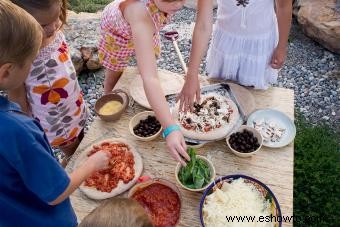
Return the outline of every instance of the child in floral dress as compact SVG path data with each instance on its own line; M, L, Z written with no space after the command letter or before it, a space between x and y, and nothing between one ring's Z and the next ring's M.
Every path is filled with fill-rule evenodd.
M65 161L73 154L80 142L83 136L83 131L88 114L81 90L77 79L75 69L71 60L68 47L63 33L61 29L62 24L65 23L66 13L66 1L56 0L39 1L37 0L28 1L24 0L14 0L11 1L23 8L36 18L42 27L44 31L43 45L37 57L33 62L30 73L24 84L14 91L9 94L9 97L21 105L23 110L30 114L39 121L45 132L50 143L53 148L60 148L65 154Z

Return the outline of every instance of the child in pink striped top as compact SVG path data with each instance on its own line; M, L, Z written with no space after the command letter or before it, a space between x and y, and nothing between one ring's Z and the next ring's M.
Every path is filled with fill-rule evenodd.
M181 156L188 160L190 159L186 152L186 146L183 136L171 115L160 84L157 74L156 55L160 53L159 40L159 30L167 24L171 15L183 7L185 0L115 0L104 9L101 21L101 38L99 46L99 57L102 65L106 68L104 86L104 92L108 93L112 90L119 79L131 56L136 55L138 68L142 77L146 95L151 106L155 112L158 119L165 130L165 136L168 148L172 156L184 165L185 163Z

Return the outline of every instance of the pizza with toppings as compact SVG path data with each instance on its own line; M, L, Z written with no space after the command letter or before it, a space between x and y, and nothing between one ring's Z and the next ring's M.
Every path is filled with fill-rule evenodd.
M101 150L109 151L112 155L112 156L109 162L109 167L110 168L94 172L89 178L84 181L80 187L80 190L86 194L89 198L96 199L104 199L112 197L122 193L127 190L132 186L133 186L141 174L143 166L141 157L131 145L122 140L105 140L92 146L83 153L79 158L78 163L82 163L86 158Z
M239 114L238 109L235 103L230 99L215 93L210 93L202 96L201 103L195 103L193 112L186 112L188 113L178 111L179 105L177 104L173 112L175 119L180 126L184 136L188 138L200 140L217 140L222 139L227 136L229 132L233 129L239 118Z

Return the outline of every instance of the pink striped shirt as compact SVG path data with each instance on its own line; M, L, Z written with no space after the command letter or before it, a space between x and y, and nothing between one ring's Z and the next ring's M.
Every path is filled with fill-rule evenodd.
M107 5L103 12L100 25L101 27L101 38L99 44L99 59L103 66L114 71L123 71L127 65L129 60L135 53L132 37L132 32L129 23L126 21L120 8L120 4L126 0L117 0ZM160 41L159 32L169 21L170 17L165 13L158 9L153 0L139 0L145 4L146 9L154 23L157 32L154 34L153 41L156 55L159 55L160 51Z

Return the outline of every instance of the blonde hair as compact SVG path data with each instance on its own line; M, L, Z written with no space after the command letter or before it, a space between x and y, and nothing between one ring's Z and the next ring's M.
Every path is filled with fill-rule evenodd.
M79 227L133 227L153 227L152 223L144 210L139 203L134 200L125 198L114 198L106 201L94 210L87 216L83 220L79 225Z
M42 40L42 31L41 27L35 19L28 13L26 11L7 0L1 0L0 3L0 64L11 63L21 65L25 63L27 59L37 53L40 47Z

